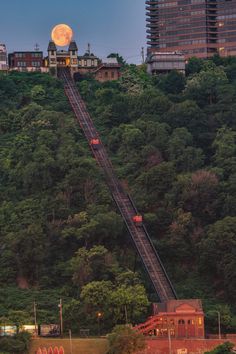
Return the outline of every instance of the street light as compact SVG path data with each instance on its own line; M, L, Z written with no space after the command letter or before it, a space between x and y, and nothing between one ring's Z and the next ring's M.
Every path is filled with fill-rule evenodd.
M69 331L70 347L70 354L74 354L72 352L72 337L71 328Z
M172 354L172 349L171 336L170 329L168 326L168 342L169 350L169 354Z
M97 313L98 327L98 336L100 336L100 320L102 316L102 313L100 312Z

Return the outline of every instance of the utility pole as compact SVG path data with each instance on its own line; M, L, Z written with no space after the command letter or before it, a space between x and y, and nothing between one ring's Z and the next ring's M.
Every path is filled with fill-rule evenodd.
M171 340L171 335L169 327L168 328L168 338L169 350L169 354L172 354L172 346L171 343L172 345Z
M124 307L125 311L125 319L127 325L128 323L128 318L127 311L127 307L125 303Z
M219 311L216 311L218 316L218 334L220 340L221 338L221 315Z
M39 47L38 43L36 43L34 49L34 50L38 52L40 48Z
M38 334L37 327L37 305L35 301L34 301L33 305L34 317L35 331L35 336L39 335Z
M60 323L61 338L62 336L63 338L63 320L62 305L62 300L61 298L58 306L59 306Z
M146 63L145 62L144 48L143 46L141 52L142 60L142 64Z
M88 44L88 53L90 56L91 52L91 46L89 42Z

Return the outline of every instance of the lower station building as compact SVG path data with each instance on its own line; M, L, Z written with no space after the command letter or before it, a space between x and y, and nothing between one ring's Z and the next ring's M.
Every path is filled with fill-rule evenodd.
M72 40L67 50L58 50L54 42L50 40L48 47L48 54L45 58L42 51L20 51L9 54L9 70L16 70L22 72L34 72L36 71L44 73L50 72L53 75L57 75L58 68L69 68L72 76L77 75L80 77L90 76L101 82L116 80L120 77L120 70L121 66L118 62L116 58L108 58L102 61L88 50L83 56L78 56L78 48L75 41Z
M201 339L205 337L204 322L204 314L201 300L197 299L192 299L188 300L171 300L165 303L154 304L153 315L146 322L135 327L135 329L142 333L146 335L153 336L160 338L176 338L180 339L189 338L196 338Z

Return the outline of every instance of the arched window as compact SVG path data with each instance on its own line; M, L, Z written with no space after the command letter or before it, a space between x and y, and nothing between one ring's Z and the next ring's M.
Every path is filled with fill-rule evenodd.
M188 325L193 325L194 324L194 320L193 319L189 319L191 320L188 320Z
M181 325L185 324L185 321L182 319L180 319L178 322L178 324L183 324Z

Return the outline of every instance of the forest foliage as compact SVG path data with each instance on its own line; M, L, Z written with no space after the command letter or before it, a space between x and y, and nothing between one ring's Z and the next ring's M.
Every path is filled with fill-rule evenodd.
M157 301L143 268L107 188L102 174L92 156L87 144L64 95L62 82L45 74L13 73L0 77L0 296L0 317L12 324L12 311L22 311L28 320L32 321L33 301L38 303L38 319L41 323L58 321L58 299L63 298L65 326L75 331L87 327L96 332L98 328L98 313L102 314L99 325L106 330L117 324L128 322L136 323L145 319L151 301ZM202 298L212 331L217 331L217 317L215 311L221 311L223 331L230 331L235 327L236 265L236 134L235 130L236 114L236 60L232 58L221 59L215 56L212 60L204 61L193 58L189 60L186 77L175 71L168 74L154 77L147 76L145 66L125 65L120 81L101 84L90 79L84 80L77 84L104 142L107 147L116 171L125 189L131 194L144 218L148 230L179 296L185 298Z

